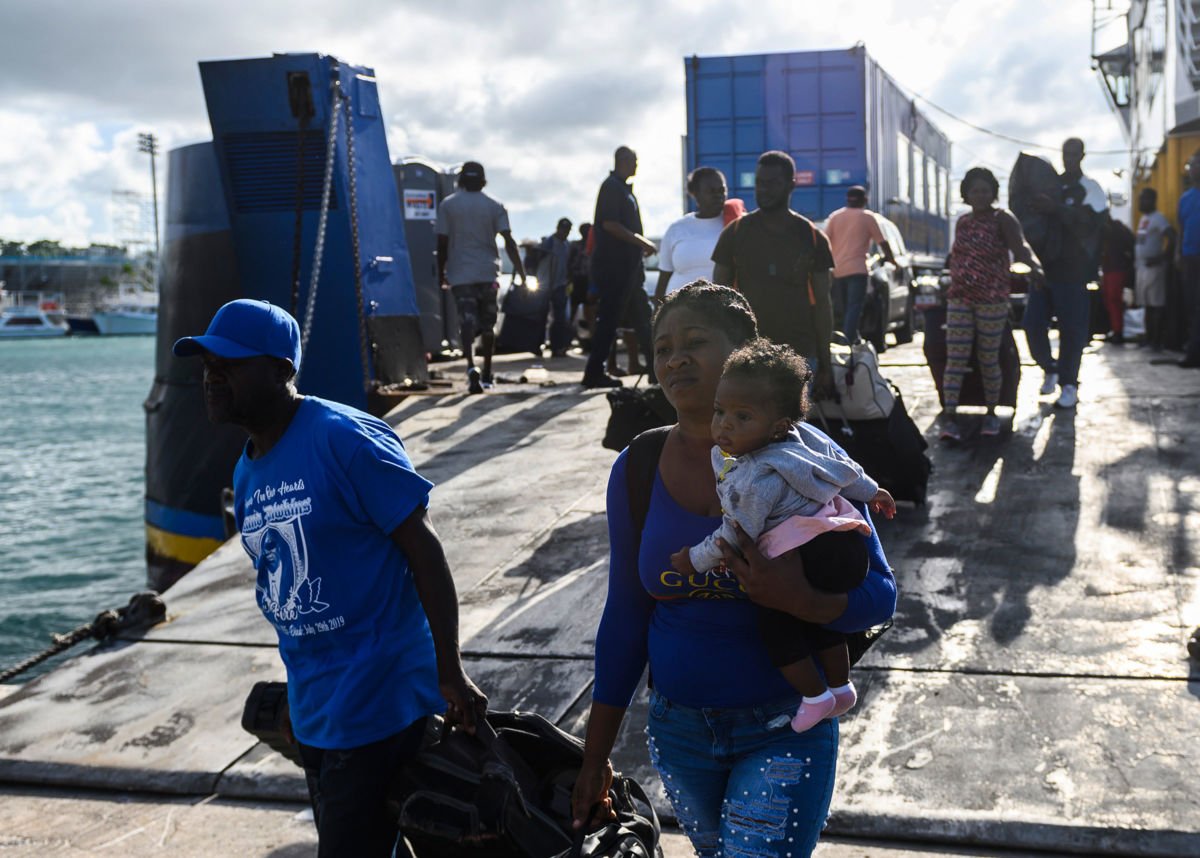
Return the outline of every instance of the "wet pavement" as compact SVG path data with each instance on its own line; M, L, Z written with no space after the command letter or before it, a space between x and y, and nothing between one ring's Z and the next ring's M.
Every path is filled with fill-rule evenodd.
M1200 757L1195 741L1200 677L1186 658L1185 639L1199 623L1200 451L1191 441L1200 408L1200 373L1150 361L1145 351L1096 345L1085 355L1079 409L1061 412L1036 395L1041 374L1027 365L1015 414L999 439L979 439L971 418L965 443L933 446L929 502L878 524L902 592L895 625L855 672L863 701L842 722L843 740L834 810L821 856L1054 854L1200 855L1200 794L1189 787ZM87 651L0 701L0 846L12 854L91 854L107 844L133 856L168 847L175 854L312 855L299 770L239 730L240 705L253 681L281 676L271 631L253 606L251 572L238 546L229 544L165 595L170 619L144 638ZM418 468L436 483L431 514L445 542L462 601L462 636L468 667L498 707L535 710L580 734L590 689L591 655L607 570L604 489L613 454L598 444L609 409L603 394L579 389L580 357L548 361L546 383L503 383L484 395L412 396L390 414ZM928 438L939 404L917 340L880 358ZM619 767L659 789L646 760L641 700L631 710L616 758ZM499 374L517 380L532 362L519 356L498 359ZM668 855L690 854L677 834Z

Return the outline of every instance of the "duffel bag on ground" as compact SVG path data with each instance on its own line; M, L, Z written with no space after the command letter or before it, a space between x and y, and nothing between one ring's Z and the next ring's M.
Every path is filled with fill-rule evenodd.
M825 418L841 420L867 420L884 419L890 415L895 399L894 395L888 383L880 373L878 359L873 346L866 342L850 345L835 342L830 346L831 367L837 399L816 401L814 405Z
M872 420L853 420L825 419L818 410L812 420L874 479L897 499L922 504L926 501L928 481L934 465L925 452L929 445L908 413L898 390L894 390L895 404L888 418Z

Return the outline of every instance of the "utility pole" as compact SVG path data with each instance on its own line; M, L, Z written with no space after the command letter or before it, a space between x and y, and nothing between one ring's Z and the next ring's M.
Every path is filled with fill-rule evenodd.
M157 137L152 133L139 133L138 138L139 151L150 155L154 219L155 259L155 268L157 269L160 259L160 249L159 224L156 179L156 169Z

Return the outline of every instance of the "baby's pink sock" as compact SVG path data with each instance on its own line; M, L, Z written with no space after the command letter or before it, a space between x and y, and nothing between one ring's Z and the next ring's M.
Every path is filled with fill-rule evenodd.
M830 693L834 696L836 703L834 710L831 713L830 717L837 717L846 713L856 705L858 697L856 690L852 682L847 682L845 685L830 689Z
M799 733L806 731L830 716L836 705L836 699L830 691L828 690L815 697L803 697L801 704L791 722L792 729Z

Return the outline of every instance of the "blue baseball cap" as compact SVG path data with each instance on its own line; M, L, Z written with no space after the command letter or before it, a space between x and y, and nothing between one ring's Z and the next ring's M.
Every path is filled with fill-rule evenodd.
M288 360L295 370L299 370L301 358L301 339L298 323L287 311L266 301L254 299L238 299L225 304L214 315L204 335L178 339L173 346L172 352L179 357L195 356L208 352L222 357L234 359L262 356L271 356Z

